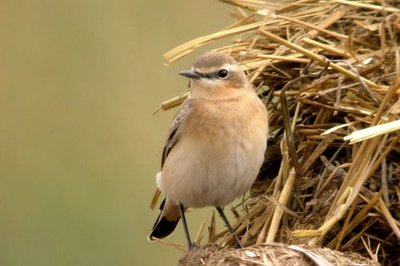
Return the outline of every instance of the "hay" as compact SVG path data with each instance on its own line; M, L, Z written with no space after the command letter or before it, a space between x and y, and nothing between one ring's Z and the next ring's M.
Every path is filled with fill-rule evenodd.
M289 265L303 266L314 265L328 266L339 265L343 266L364 265L380 265L355 253L343 253L338 251L334 251L326 248L311 248L295 245L285 245L276 243L259 245L256 247L249 247L239 250L228 248L222 250L215 246L207 246L200 249L195 249L179 260L179 265L191 266L200 265L274 265L278 266Z
M271 135L264 165L249 197L241 205L234 207L234 213L239 213L235 228L245 246L255 245L260 248L269 243L303 244L310 248L324 247L342 252L356 252L381 263L400 263L400 135L398 131L400 118L400 3L395 0L377 1L315 0L283 1L279 3L256 0L222 0L233 6L232 15L238 20L233 25L216 33L198 38L175 48L164 55L167 62L171 63L190 53L196 48L222 38L234 37L232 44L214 50L228 53L238 60L269 110ZM210 238L229 246L234 242L226 231L216 235L211 229ZM185 93L162 104L159 109L166 110L179 104L187 97Z

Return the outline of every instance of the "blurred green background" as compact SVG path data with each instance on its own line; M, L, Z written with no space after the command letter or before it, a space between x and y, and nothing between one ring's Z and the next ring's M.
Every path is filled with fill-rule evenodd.
M83 0L33 1L1 0L0 5L0 265L175 265L182 253L164 245L147 242L147 236L157 216L148 206L155 187L154 177L159 168L160 155L170 121L174 111L151 115L159 103L186 90L187 81L177 75L179 70L187 68L200 53L201 49L170 67L165 67L162 55L165 51L193 38L217 31L233 21L228 14L229 7L215 0L193 1ZM194 236L202 219L208 221L211 209L189 213L189 225ZM185 244L180 224L177 231L169 240Z

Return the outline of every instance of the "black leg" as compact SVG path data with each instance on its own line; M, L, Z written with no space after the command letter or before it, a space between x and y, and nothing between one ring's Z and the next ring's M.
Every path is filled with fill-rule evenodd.
M187 224L184 212L185 212L184 207L182 204L179 204L179 209L180 215L182 219L182 222L184 231L188 245L189 252L193 247L193 245L191 241Z
M236 241L238 246L241 248L243 248L243 247L240 240L236 234L234 232L229 222L224 213L222 208L220 207L216 207L216 208L218 212L225 224L230 234L234 237Z

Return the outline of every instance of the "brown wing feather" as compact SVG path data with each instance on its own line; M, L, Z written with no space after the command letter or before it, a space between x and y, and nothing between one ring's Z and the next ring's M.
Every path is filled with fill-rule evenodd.
M186 99L183 103L178 111L175 116L169 130L167 140L163 149L161 161L161 170L163 166L168 155L174 146L177 142L179 138L179 134L177 134L178 129L189 113L191 108L192 103L191 99ZM159 196L161 195L161 191L157 188L154 194L150 204L150 209L154 209L158 200Z
M161 162L161 170L163 166L165 161L165 160L170 152L177 141L179 136L176 134L180 126L185 119L189 112L191 108L191 100L189 99L183 103L181 107L176 114L170 127L166 143L164 147Z

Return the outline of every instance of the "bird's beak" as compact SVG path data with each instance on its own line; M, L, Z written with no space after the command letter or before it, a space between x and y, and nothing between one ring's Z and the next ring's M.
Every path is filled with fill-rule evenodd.
M199 79L203 77L200 73L194 71L186 70L185 71L181 71L179 74L185 77L192 79Z

